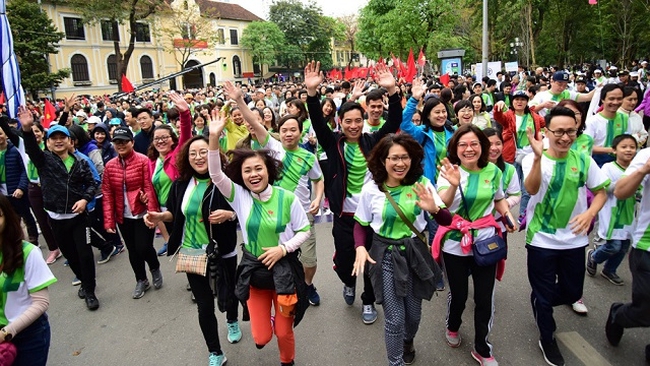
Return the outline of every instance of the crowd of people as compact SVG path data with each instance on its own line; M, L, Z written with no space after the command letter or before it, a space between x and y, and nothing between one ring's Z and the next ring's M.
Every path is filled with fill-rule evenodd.
M91 311L99 309L95 267L126 250L135 280L132 299L141 299L149 289L164 286L159 257L189 250L210 254L207 274L187 273L187 281L198 310L198 322L208 350L208 365L221 366L228 361L220 343L215 310L226 313L228 343L240 342L239 307L251 325L252 340L259 349L277 337L281 365L293 365L296 356L294 330L311 306L318 306L315 215L333 215L334 268L341 282L343 302L351 306L357 298L357 277L362 277L361 321L371 325L379 318L375 305L383 306L387 364L395 366L414 363L416 354L415 339L422 316L422 302L448 286L445 343L455 349L462 344L462 319L472 278L475 308L472 358L482 365L499 365L489 336L493 329L495 284L504 274L509 233L524 230L532 314L539 330L538 345L548 365L565 365L556 340L553 307L565 304L582 314L589 312L583 298L584 278L598 273L614 285L625 285L616 271L629 253L632 303L612 303L604 334L612 345L618 345L626 328L650 326L650 150L646 147L650 122L650 93L645 93L647 61L632 70L589 67L569 71L550 67L496 74L497 79L476 80L470 75L453 75L445 86L436 76L416 77L411 84L395 78L386 64L375 65L372 77L350 81L325 80L317 62L306 65L303 82L265 82L254 86L231 83L178 93L157 90L134 93L118 99L69 97L56 102L57 120L48 121L34 102L20 108L17 119L0 117L0 243L5 300L0 318L0 346L11 344L17 348L16 364L45 365L49 347L48 286L56 281L48 267L64 255L79 287L77 294ZM45 257L39 248L39 234L49 249ZM155 235L162 235L164 246L154 249ZM238 251L236 229L240 229L243 242ZM650 363L650 344L645 351Z

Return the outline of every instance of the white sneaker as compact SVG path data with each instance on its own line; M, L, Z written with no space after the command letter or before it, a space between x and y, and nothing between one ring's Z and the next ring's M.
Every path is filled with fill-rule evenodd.
M588 310L582 299L579 300L572 304L572 308L575 313L583 315L588 313Z

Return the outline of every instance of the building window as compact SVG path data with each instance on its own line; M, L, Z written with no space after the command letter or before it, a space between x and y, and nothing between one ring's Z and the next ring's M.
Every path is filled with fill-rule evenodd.
M114 55L110 55L107 60L107 65L109 80L113 80L117 81L118 79L117 75L118 75L117 69L117 65L116 56Z
M217 36L218 44L222 44L221 45L225 44L225 32L223 28L219 28L217 31Z
M215 73L210 73L209 75L210 85L214 87L216 86L216 78Z
M114 41L113 37L113 33L114 29L118 29L118 24L116 21L102 20L100 24L101 28L102 38L103 41ZM118 31L116 41L120 40L119 32Z
M153 79L154 75L152 61L150 57L145 55L140 58L140 64L142 76L143 79Z
M81 18L64 17L64 24L66 39L71 40L85 40L85 36L84 27Z
M149 24L143 23L136 23L136 41L139 42L151 42L151 40L150 29Z
M89 77L88 64L86 58L82 55L76 54L72 56L71 61L72 77L74 82L81 81L90 81Z
M239 57L235 55L232 60L233 66L233 71L234 77L241 77L241 62Z
M237 29L230 29L230 44L233 45L238 45L238 36Z

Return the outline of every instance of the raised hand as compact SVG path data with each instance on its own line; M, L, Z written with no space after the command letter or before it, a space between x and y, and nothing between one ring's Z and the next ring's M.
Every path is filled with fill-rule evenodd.
M361 79L359 79L355 81L354 86L352 92L352 100L356 100L362 96L363 94L363 90L365 87L365 80Z
M173 91L169 93L170 100L171 99L175 106L181 113L189 110L189 105L181 95Z
M425 90L424 86L424 82L420 79L416 77L413 81L411 91L413 99L414 98L418 100L420 100L424 94Z
M73 93L70 97L66 97L64 98L65 102L65 110L68 111L72 110L72 109L74 105L77 101L77 98L75 94Z
M377 64L375 67L375 81L382 87L388 90L389 95L395 94L396 90L396 82L394 77L386 65L382 64Z
M529 143L536 157L541 157L543 152L543 142L540 131L537 131L536 136L534 135L532 130L528 127L526 131L529 142Z
M416 183L413 189L414 193L417 195L418 199L415 203L420 208L430 213L437 213L439 209L435 202L433 194L429 188L420 183Z
M34 122L34 117L30 110L25 106L19 106L18 117L18 121L19 119L21 126L22 124L23 131L31 131L32 126Z
M223 111L220 113L214 113L217 110L213 110L213 117L209 125L210 136L214 135L218 138L219 138L221 133L225 127L227 120Z
M243 94L240 88L236 87L231 81L227 80L224 84L224 89L230 98L234 100L238 100L243 99Z
M312 60L311 62L307 64L304 70L304 82L309 96L316 96L319 85L323 82L323 75L320 69L320 62L316 62Z
M448 181L452 186L457 187L460 185L460 171L458 165L451 164L448 158L444 158L441 162L440 171L440 175Z

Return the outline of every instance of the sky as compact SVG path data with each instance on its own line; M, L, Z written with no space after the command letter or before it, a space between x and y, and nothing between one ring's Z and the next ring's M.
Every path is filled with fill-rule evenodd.
M337 17L340 16L352 14L358 14L359 9L367 4L368 0L315 0L316 4L322 8L324 15ZM272 0L231 0L228 2L236 3L262 18L266 19L268 14L268 7L272 4ZM307 3L307 0L300 0L304 3Z

